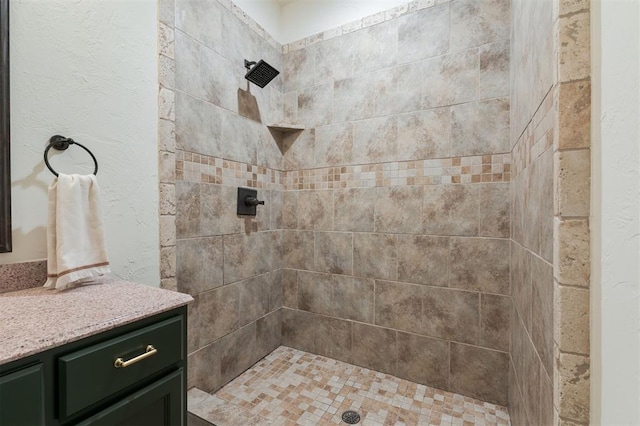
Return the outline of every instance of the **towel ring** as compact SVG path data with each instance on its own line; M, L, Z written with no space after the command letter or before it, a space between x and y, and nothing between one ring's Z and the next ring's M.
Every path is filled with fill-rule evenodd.
M86 147L70 138L58 135L55 135L50 138L49 143L44 152L44 160L47 167L57 178L60 175L53 169L48 160L48 152L52 147L59 151L63 151L67 149L70 145L74 144L82 148L90 155L94 162L95 166L93 174L97 175L98 168L98 164L97 160L91 151Z

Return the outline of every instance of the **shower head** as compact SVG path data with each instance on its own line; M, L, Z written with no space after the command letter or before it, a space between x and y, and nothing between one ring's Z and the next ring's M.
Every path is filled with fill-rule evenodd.
M249 61L245 59L244 64L248 71L245 76L246 79L255 84L261 88L263 88L280 73L274 68L263 60L258 61L257 63L254 61Z

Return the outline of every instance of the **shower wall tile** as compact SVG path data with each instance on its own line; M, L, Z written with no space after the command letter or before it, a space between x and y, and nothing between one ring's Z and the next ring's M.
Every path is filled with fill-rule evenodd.
M422 323L422 287L417 285L399 283L384 281L376 281L375 292L375 324L383 327L423 334L422 331L424 327Z
M447 287L449 283L449 270L450 260L449 237L441 237L418 235L397 235L398 271L398 280L402 282L422 284L432 286L438 286Z
M282 343L282 335L281 331L282 327L282 310L279 309L261 318L256 321L256 356L258 359L278 348Z
M179 207L176 212L176 233L178 239L182 238L198 236L200 228L200 214L201 210L200 195L200 185L195 183L187 182L176 182L176 202Z
M303 311L288 309L282 309L283 316L282 321L282 344L294 348L310 352L314 351L314 331L316 328L315 315L311 313Z
M423 330L422 334L432 337L471 344L479 344L479 308L480 304L479 293L436 287L423 287Z
M177 114L175 123L176 143L176 147L181 150L215 156L221 156L222 150L222 122L224 115L220 109L209 103L196 98L188 94L178 91L176 94L176 109L181 112Z
M253 322L269 313L270 289L270 284L269 274L264 274L232 285L238 286L239 300L238 309L239 307L238 317L239 325L242 326Z
M314 190L310 191L303 191L299 193L298 200L298 225L300 229L329 230L333 229L333 192L326 190Z
M221 377L224 384L232 380L260 359L257 351L256 342L256 323L253 322L220 339L220 361Z
M507 398L509 357L507 353L456 343L451 343L450 376L450 389L455 392L475 397L485 401L507 405Z
M325 84L323 85L308 87L298 90L297 120L306 126L311 127L315 127L332 123L333 117L333 84Z
M228 285L199 294L200 335L199 337L201 345L206 345L224 336L237 329L239 325L239 318L240 294L238 285Z
M297 271L289 269L283 269L282 274L283 300L283 306L286 307L296 309L298 308L298 290L297 275Z
M267 231L248 234L238 234L226 235L223 237L224 249L224 278L225 284L242 280L274 270L280 267L282 260L282 240L281 233L277 231Z
M450 48L455 51L478 46L484 44L506 39L510 36L510 0L498 0L487 2L478 2L474 0L457 0L450 3L451 7L451 25Z
M333 281L333 276L329 274L302 271L298 271L298 308L302 310L325 315L331 315L334 311L333 297L332 293Z
M451 153L456 156L503 152L509 151L509 98L504 98L452 106L451 143ZM491 123L490 127L486 123Z
M371 89L371 82L365 78L358 76L334 81L333 121L337 123L358 120L370 117L373 115L376 94Z
M178 291L193 295L197 295L205 291L221 286L223 283L223 250L222 237L214 237L210 238L198 238L194 239L178 240L176 245L177 267L176 277L178 281Z
M296 50L284 56L283 83L284 92L288 92L314 86L314 56L317 49L313 48Z
M203 44L207 46L219 46L221 42L222 36L221 27L222 29L222 6L217 2L211 2L180 0L175 0L175 26Z
M404 114L398 116L398 160L411 160L448 157L450 153L450 112L449 108L438 108L429 110L421 111Z
M448 365L449 361L449 343L444 340L439 340L402 332L397 332L398 358L398 367L397 376L418 383L429 384L440 389L449 389L449 368L442 368Z
M341 318L368 323L374 323L374 298L375 284L374 280L364 278L341 276L334 276L334 284L333 291L335 310L335 316Z
M353 125L350 123L343 124L339 124L317 127L315 134L315 167L334 166L353 163Z
M200 197L201 207L200 211L199 234L203 236L230 234L241 232L241 223L238 219L236 212L237 196L237 192L236 188L227 186L207 184L200 184ZM258 219L264 222L265 210L258 210ZM268 194L268 191L261 191L260 197L263 197Z
M408 186L402 187L398 186L389 188L376 188L376 198L374 210L374 226L376 232L397 233L422 233L422 221L420 220L422 208L423 187L419 186Z
M359 164L375 163L392 161L397 158L397 143L398 131L397 116L382 117L354 122L354 163Z
M314 266L314 233L311 231L285 230L283 238L283 255L284 266L287 268L307 270L313 270Z
M266 274L266 277L268 281L269 295L268 299L269 301L269 313L275 312L283 307L283 274L282 269L278 269L273 271Z
M508 238L510 235L510 183L495 183L493 184L484 184L479 186L479 198L480 202L479 209L480 218L479 223L479 236Z
M213 392L223 385L220 366L221 362L219 343L214 343L203 347L197 351L193 352L188 355L188 367L187 380L189 385L197 388L206 392Z
M451 279L450 286L457 288L509 295L509 239L467 238L451 237Z
M354 275L359 277L383 279L388 280L395 280L397 273L397 243L395 235L383 234L354 233Z
M548 376L553 376L554 342L554 298L553 267L537 257L533 257L531 267L532 279L531 338L538 354L541 360L542 366L545 370Z
M333 212L334 218L334 229L340 231L371 232L374 230L374 205L376 197L376 188L352 188L350 189L338 189L334 191L334 208Z
M281 149L284 154L284 166L285 170L293 170L310 168L314 166L315 129L310 129L299 132L292 132L284 136L281 143Z
M512 241L511 244L510 262L511 272L511 292L514 305L523 321L526 329L531 329L531 323L532 307L531 303L533 291L531 277L531 262L529 252L520 245Z
M282 228L287 229L296 229L298 225L298 215L297 211L298 201L298 192L294 191L284 191L282 197L283 198L282 205Z
M413 62L422 59L446 53L449 48L450 18L449 2L437 6L421 10L415 13L406 15L399 18L398 37L398 62L401 63Z
M479 81L479 99L488 99L509 96L510 80L510 45L509 40L502 40L497 42L480 46L479 51L479 62L480 66Z
M354 73L354 52L352 48L355 37L353 33L320 42L312 49L308 52L314 54L314 84L318 85L322 84L331 83L336 80L340 80L352 77Z
M370 89L375 92L374 115L380 116L420 110L422 101L419 82L423 77L422 65L419 62L381 70L371 74L372 84Z
M482 294L480 308L481 319L480 326L480 346L507 352L509 351L510 325L510 317L512 309L512 302L510 297L487 294Z
M367 368L385 373L396 374L397 344L397 331L358 323L353 323L353 336L352 363Z
M470 49L465 51L436 57L423 62L423 108L429 108L454 105L478 100L480 66L478 49ZM488 150L484 152L493 152Z
M314 270L321 272L325 272L335 274L345 274L352 275L353 271L353 233L324 232L315 232L315 261Z
M353 43L352 48L354 60L354 75L362 74L387 68L395 65L398 52L398 24L396 20L391 20L380 24L363 29L354 33L351 40Z
M320 355L347 362L351 361L352 343L352 332L353 322L341 320L340 319L318 316L316 319L316 327L314 335L314 352Z
M479 225L479 216L478 212L479 200L479 185L430 185L424 187L423 214L423 229L425 233L439 235L454 235L473 236L478 235Z

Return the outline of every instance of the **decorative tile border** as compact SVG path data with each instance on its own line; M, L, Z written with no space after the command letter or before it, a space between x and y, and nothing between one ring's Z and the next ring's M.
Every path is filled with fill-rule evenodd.
M182 151L176 151L176 180L201 183L221 184L231 186L246 186L261 189L301 190L348 188L355 187L383 187L413 185L465 184L472 183L507 182L511 180L511 154L500 154L398 162L318 168L292 171L281 171L264 167Z
M176 180L201 183L223 184L229 186L246 186L259 189L283 189L281 183L281 171L260 166L250 164L182 151L176 151Z
M439 4L448 2L451 0L414 0L402 5L363 18L307 37L287 44L282 45L282 53L285 54L294 51L299 50L322 41L327 40L390 20L418 10L429 8ZM223 5L226 2L222 1Z

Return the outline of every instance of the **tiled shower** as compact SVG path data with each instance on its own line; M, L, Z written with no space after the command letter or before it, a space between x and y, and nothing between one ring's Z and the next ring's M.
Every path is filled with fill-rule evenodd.
M189 312L189 386L214 393L281 345L510 408L513 424L552 424L560 418L578 423L588 420L588 340L578 342L585 317L588 331L588 288L584 288L585 245L563 244L563 232L585 242L584 182L588 182L588 142L557 142L585 137L571 120L584 113L590 73L577 65L584 41L583 17L588 15L588 1L421 0L282 46L231 1L160 0L160 128L161 258L163 286L189 293L196 299ZM264 59L282 73L262 90L244 80L244 60ZM235 215L238 186L255 188L265 202L254 219ZM566 370L552 363L562 356L571 358Z

